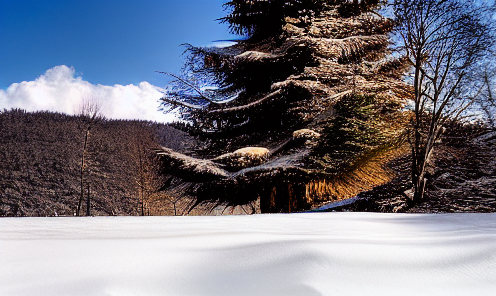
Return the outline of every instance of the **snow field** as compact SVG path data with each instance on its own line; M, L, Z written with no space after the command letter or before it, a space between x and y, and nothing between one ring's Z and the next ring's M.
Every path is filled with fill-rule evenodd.
M200 217L176 217L0 218L0 295L109 295L113 296L138 295L400 295L493 295L496 290L496 214L458 214L424 215L355 213L307 213L303 214Z

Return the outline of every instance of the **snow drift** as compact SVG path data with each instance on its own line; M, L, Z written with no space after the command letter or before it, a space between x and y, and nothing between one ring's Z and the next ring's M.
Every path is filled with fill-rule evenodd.
M207 217L106 217L82 218L0 218L0 295L226 295L493 295L496 288L496 214L458 214L424 215L352 213L307 213L302 214Z

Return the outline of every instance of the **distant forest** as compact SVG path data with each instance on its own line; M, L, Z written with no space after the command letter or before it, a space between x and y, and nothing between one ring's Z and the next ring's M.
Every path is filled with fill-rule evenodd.
M74 216L81 193L81 160L86 129L83 117L50 112L39 112L31 113L18 109L0 111L0 216ZM173 206L165 193L158 193L158 187L164 185L154 166L152 149L163 146L182 151L190 147L194 140L185 133L169 125L144 121L130 121L101 119L91 128L88 144L83 186L84 200L82 209L83 215L87 213L86 204L89 195L91 215L138 215L142 214L163 215L174 214Z

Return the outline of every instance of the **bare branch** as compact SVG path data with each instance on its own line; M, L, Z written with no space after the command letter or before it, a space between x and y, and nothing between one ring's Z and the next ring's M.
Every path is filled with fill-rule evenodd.
M179 101L168 97L166 96L165 96L160 99L161 100L170 104L174 107L179 106L184 107L190 109L200 110L205 108L205 107L201 105L197 105Z
M206 100L211 103L216 103L216 102L205 96L203 92L196 86L192 84L186 80L182 78L177 75L170 73L166 72L156 71L158 73L164 74L175 78L181 82L182 83L186 85L196 92L201 98Z
M277 91L272 92L260 99L251 103L245 105L233 107L231 108L221 109L217 109L209 111L208 113L212 114L221 113L235 112L251 108L252 107L259 105L264 102L269 100L273 98L277 95L281 93L281 89L275 90Z

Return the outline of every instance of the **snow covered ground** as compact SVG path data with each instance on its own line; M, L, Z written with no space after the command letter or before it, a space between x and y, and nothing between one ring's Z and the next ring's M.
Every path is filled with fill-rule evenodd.
M353 213L307 213L303 214L207 217L172 217L0 218L0 295L119 295L354 295L496 295L496 214L464 214L430 215Z

